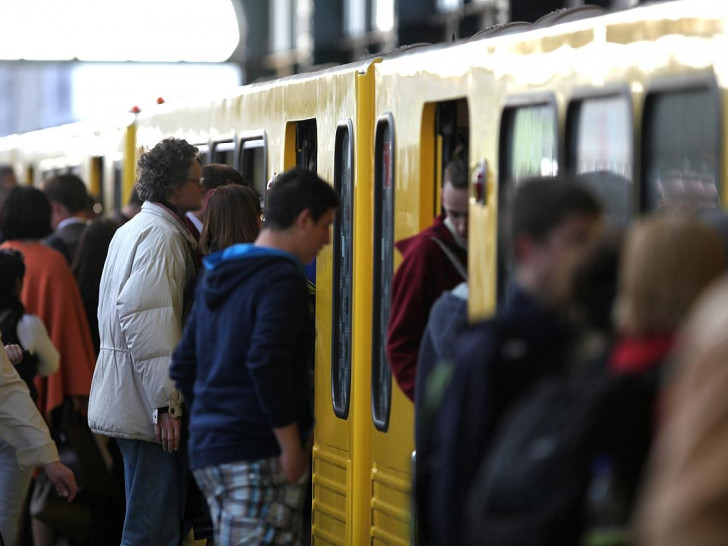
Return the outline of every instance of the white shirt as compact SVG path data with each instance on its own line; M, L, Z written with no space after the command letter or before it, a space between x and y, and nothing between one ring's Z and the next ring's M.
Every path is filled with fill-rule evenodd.
M186 217L191 221L198 231L200 233L201 233L203 228L203 224L191 211L187 211L189 212L186 212Z

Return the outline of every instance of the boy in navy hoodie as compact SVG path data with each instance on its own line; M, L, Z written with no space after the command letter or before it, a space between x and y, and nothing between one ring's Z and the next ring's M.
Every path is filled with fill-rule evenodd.
M340 201L334 189L312 172L297 168L283 173L270 192L264 227L254 244L237 244L210 255L203 261L206 271L197 292L193 311L174 355L170 375L184 396L190 412L189 464L207 500L215 528L215 544L294 544L299 543L313 419L308 355L313 350L314 330L303 267L314 259L320 249L330 242L330 227Z

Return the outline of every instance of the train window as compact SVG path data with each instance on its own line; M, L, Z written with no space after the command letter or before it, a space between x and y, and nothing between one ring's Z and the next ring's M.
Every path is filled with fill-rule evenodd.
M568 167L593 189L603 202L610 222L619 227L625 227L631 218L632 210L632 178L633 152L631 106L628 98L622 95L589 98L573 102L568 110L567 135Z
M194 146L198 148L198 159L199 163L203 166L210 163L209 158L209 148L208 144L204 143L205 144L197 144Z
M557 121L555 104L543 104L527 105L508 108L504 111L503 122L501 128L501 180L517 182L521 179L532 176L552 176L558 174L557 143Z
M391 286L394 264L394 159L394 125L391 113L378 119L375 136L375 180L374 239L373 266L374 264L372 326L372 416L375 427L382 432L388 430L392 388L392 376L386 353L387 330L390 312Z
M250 184L251 183L262 200L265 195L267 182L267 145L265 136L260 137L242 139L240 144L239 165L239 170Z
M296 165L317 173L317 128L315 119L308 119L296 123Z
M707 87L650 93L646 99L643 123L643 136L642 209L646 211L663 208L678 208L691 210L716 207L720 202L720 127L719 96L714 90Z
M212 158L212 163L218 163L227 165L234 168L235 166L235 143L232 141L227 141L223 142L219 142L213 143L211 156Z
M353 123L349 120L336 129L335 148L334 185L340 196L341 206L334 223L333 246L333 289L332 338L332 393L333 409L336 416L343 419L348 418L351 381L352 348L353 254L353 169L354 153L352 136L353 132Z

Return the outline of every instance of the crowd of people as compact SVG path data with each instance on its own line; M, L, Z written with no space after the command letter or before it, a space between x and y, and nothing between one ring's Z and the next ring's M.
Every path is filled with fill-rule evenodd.
M199 165L197 148L180 139L166 139L140 157L137 183L129 203L111 217L91 219L86 215L88 199L84 182L72 173L53 176L39 189L19 184L11 168L0 169L0 282L0 323L5 351L0 351L0 533L5 544L152 544L156 545L249 543L290 544L301 542L313 421L310 380L314 329L304 268L330 240L330 227L339 202L334 189L311 172L295 168L281 175L269 193L264 225L260 197L239 172L223 164ZM240 367L250 370L242 381Z
M720 327L727 313L719 307L727 292L725 216L693 210L656 210L620 231L611 225L597 197L578 179L559 177L521 180L507 202L500 252L506 256L508 277L494 316L471 326L466 320L467 282L443 291L433 304L419 346L412 344L415 367L416 447L415 498L417 543L438 545L687 544L723 544L727 532L722 515L728 490L723 462L725 404L720 361L727 337ZM430 275L431 268L419 270L421 278ZM439 222L447 223L448 207ZM444 251L438 261L447 264Z
M19 184L11 169L0 168L0 328L5 349L0 354L0 535L6 544L222 544L298 544L304 541L304 503L310 491L310 455L313 431L311 368L315 332L305 268L327 243L340 199L331 186L310 171L294 168L281 175L270 188L263 222L260 197L237 170L219 164L199 165L197 147L170 137L141 156L132 199L112 217L89 219L86 185L74 174L54 175L39 189ZM560 545L565 544L714 544L724 542L723 508L728 497L728 474L722 469L728 374L724 372L728 242L723 214L657 210L620 231L612 227L597 196L579 180L566 177L523 179L502 203L500 301L492 318L469 325L467 262L468 214L467 160L457 155L443 170L442 213L425 231L395 244L403 258L393 280L387 354L396 382L415 405L414 527L418 544ZM62 518L49 506L65 505Z

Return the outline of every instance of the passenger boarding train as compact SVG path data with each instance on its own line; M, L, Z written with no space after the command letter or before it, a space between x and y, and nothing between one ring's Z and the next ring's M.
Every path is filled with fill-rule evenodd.
M262 195L271 176L297 164L314 170L341 192L342 206L334 227L333 244L318 256L316 282L315 442L313 456L312 540L316 544L409 544L411 531L411 472L413 449L413 407L392 381L385 352L391 278L400 259L392 243L426 228L439 211L439 188L444 166L460 142L467 142L470 177L469 255L470 315L473 321L493 313L499 284L498 205L509 186L528 176L571 172L582 175L604 199L612 221L623 225L641 213L670 204L720 206L726 185L726 107L728 96L728 1L677 0L610 13L586 6L552 14L536 24L514 23L484 31L464 42L404 48L387 55L312 73L247 85L216 99L162 105L143 112L99 121L86 121L0 139L0 162L10 162L27 183L38 184L53 173L73 171L81 176L109 212L122 205L132 189L138 155L167 136L181 137L200 148L202 162L224 162L244 172Z

